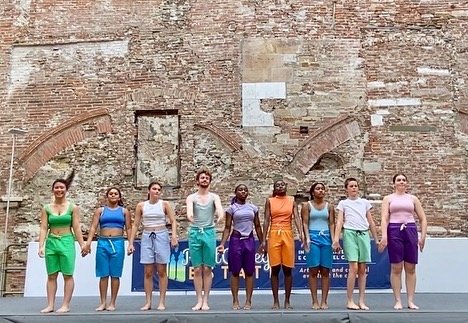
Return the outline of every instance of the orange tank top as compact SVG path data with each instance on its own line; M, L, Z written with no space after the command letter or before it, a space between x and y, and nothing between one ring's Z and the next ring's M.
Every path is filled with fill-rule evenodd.
M294 201L292 197L286 196L278 196L269 198L270 205L271 223L271 229L292 229L292 221L293 209Z

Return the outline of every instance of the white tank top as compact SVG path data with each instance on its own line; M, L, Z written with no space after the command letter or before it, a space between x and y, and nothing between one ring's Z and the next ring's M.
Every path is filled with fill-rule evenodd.
M163 209L163 200L160 199L156 204L152 204L148 201L144 202L142 213L142 223L144 227L152 227L161 226L166 224L166 216Z

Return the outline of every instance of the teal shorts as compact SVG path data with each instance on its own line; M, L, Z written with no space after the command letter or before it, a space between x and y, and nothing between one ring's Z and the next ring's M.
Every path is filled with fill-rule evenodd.
M47 238L45 246L45 259L47 274L51 275L61 271L63 275L73 275L75 266L76 253L75 246L75 239L72 233L61 236L50 234Z
M369 263L371 262L371 249L369 231L367 230L364 231L348 229L344 229L343 236L343 251L346 258L348 262Z
M215 228L213 227L206 228L190 227L189 236L189 250L191 259L191 263L193 267L199 267L203 265L205 266L214 267L216 262L216 235Z

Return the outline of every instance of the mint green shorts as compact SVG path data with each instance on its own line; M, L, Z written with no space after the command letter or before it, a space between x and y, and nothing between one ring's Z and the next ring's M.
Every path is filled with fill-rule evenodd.
M189 249L192 267L199 267L203 265L210 267L214 267L216 263L216 233L214 227L204 228L190 227L189 234Z
M364 231L348 229L345 228L343 232L343 251L346 258L348 262L369 263L371 262L371 249L369 231L367 230Z
M73 234L69 233L61 236L50 234L48 235L45 246L45 259L47 274L49 275L54 274L61 271L63 275L67 275L71 276L74 272L76 255L75 244L75 239Z

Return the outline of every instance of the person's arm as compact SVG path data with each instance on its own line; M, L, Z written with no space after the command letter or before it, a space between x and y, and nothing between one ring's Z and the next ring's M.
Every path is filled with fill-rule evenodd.
M226 220L225 222L225 226L223 231L222 238L218 247L217 246L217 251L220 253L224 252L225 247L224 246L226 242L229 237L231 232L232 222L232 215L228 212L226 212L225 215Z
M344 214L343 209L338 208L338 215L336 219L335 229L335 233L332 241L333 241L332 247L335 251L339 251L341 248L339 243L339 239L341 234L344 222Z
M425 244L426 237L427 233L427 219L424 211L422 207L421 203L417 197L413 196L413 200L415 205L415 211L418 217L421 230L421 235L418 241L419 247L421 252L423 251Z
M128 240L132 232L131 219L131 215L128 209L126 208L124 208L125 226L126 234Z
M98 227L100 217L102 213L102 207L101 207L97 209L96 209L94 213L88 233L87 242L86 240L85 247L83 248L83 252L82 255L84 256L91 252L91 244L93 240L95 234L97 230L97 225Z
M222 220L223 222L224 216L224 212L220 198L218 195L215 195L215 205L217 218L216 223L221 223Z
M389 196L385 196L382 202L381 211L381 238L380 243L378 248L379 252L383 252L383 250L387 247L388 241L387 231L389 220Z
M190 223L193 223L194 219L193 220L194 215L193 208L193 202L192 195L189 195L186 200L186 209L187 215L186 213L187 219Z
M177 228L177 224L174 211L168 201L164 201L164 210L167 218L168 218L171 225L171 246L174 248L178 246Z
M263 249L263 251L266 255L267 251L267 238L270 226L271 218L270 203L268 198L267 197L265 204L264 216L263 233L263 240L262 242L264 251Z
M308 202L304 202L303 204L302 202L301 213L303 232L305 239L304 246L304 250L309 253L310 241L310 236L308 228L309 228L310 207Z
M79 242L80 248L82 252L85 245L81 229L80 218L79 207L75 205L74 205L72 213L72 228L77 241Z
M257 210L254 214L254 225L257 236L260 244L258 250L259 253L262 253L263 251L264 246L263 241L263 235L262 228L260 222L258 208Z
M296 228L299 235L299 238L302 244L304 245L304 235L301 218L299 215L297 203L294 200L293 207L293 215Z
M138 231L140 225L142 214L142 204L144 203L138 203L135 210L135 218L132 226L131 233L128 238L128 242L127 253L129 255L133 253L135 249L134 248L134 240Z
M331 241L333 241L335 233L335 209L333 204L332 203L328 203L329 219L328 217L329 223L329 230L331 238Z
M379 241L375 223L372 216L371 209L368 209L366 213L366 217L369 224L369 228L376 244L378 247L380 243Z
M38 254L41 258L45 256L45 241L48 230L48 221L47 214L45 208L42 208L41 213L40 227L39 240L39 247Z

